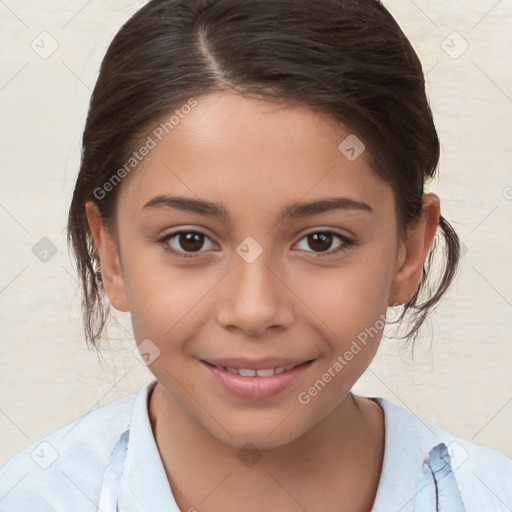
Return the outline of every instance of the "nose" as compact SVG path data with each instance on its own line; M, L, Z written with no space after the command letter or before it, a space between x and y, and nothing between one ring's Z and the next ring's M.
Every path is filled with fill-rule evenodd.
M249 336L260 336L271 327L273 330L289 328L294 320L293 295L289 285L276 264L272 261L270 251L263 251L254 261L246 260L237 253L233 257L231 270L221 284L221 288L218 293L217 318L220 325L231 330L240 330Z

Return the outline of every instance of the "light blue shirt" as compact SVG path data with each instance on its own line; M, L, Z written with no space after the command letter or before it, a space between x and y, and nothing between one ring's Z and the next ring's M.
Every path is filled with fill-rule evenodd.
M14 456L0 471L0 512L180 512L175 501L153 435L147 410L148 396L156 383L154 379L138 392L95 410L66 425L49 435L33 443ZM373 398L384 409L385 425L385 447L382 471L372 512L512 512L512 460L502 453L461 439L382 398Z

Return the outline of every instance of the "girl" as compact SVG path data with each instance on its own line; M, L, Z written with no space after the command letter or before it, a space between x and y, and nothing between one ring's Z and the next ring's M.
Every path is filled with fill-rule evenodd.
M512 510L512 461L500 452L465 441L382 398L356 396L350 390L374 358L382 335L387 306L404 305L401 320L411 315L410 342L414 342L421 324L452 283L459 259L459 238L440 212L439 198L424 186L435 175L439 157L439 142L426 95L421 64L411 45L387 10L377 0L151 0L123 26L107 50L92 97L83 139L82 160L69 214L68 234L82 280L86 338L96 349L108 315L102 300L130 314L139 356L156 378L137 393L89 413L21 451L0 472L0 508L10 511L249 511L496 512ZM429 283L439 231L446 244L446 260L438 283Z

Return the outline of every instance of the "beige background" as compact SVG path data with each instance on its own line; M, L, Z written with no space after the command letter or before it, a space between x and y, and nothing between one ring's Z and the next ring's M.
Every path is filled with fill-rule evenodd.
M140 389L153 376L133 355L134 344L128 314L118 313L110 333L112 349L103 352L100 360L87 350L82 330L78 281L65 241L66 216L78 168L81 137L88 101L103 54L116 31L143 2L120 0L67 0L51 1L7 0L0 2L1 72L0 82L1 134L0 162L2 174L0 196L1 247L0 296L0 465L26 446L81 415ZM354 388L360 394L384 397L461 437L512 454L512 260L512 0L431 1L425 0L388 0L384 2L405 31L422 59L428 82L428 91L442 143L441 176L433 188L442 200L442 212L456 227L466 247L457 281L417 340L413 360L409 350L393 339L384 339L374 362ZM56 253L44 264L32 251L44 236L55 246Z

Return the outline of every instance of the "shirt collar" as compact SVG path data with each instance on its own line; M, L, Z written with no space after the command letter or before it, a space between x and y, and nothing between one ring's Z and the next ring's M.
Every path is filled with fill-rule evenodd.
M414 414L380 397L370 397L383 408L385 427L385 445L382 469L375 500L371 512L391 512L390 504L398 504L393 507L393 512L414 512L422 463L426 460L431 449L442 441L435 427ZM153 433L148 414L148 396L157 383L156 379L143 387L136 396L131 416L129 442L120 490L119 503L119 510L169 512L180 512L172 493Z
M129 510L135 512L180 512L171 491L164 467L153 435L148 412L148 396L158 381L156 379L143 387L136 396L131 417L129 441L124 470L120 489L119 504L120 511Z
M385 444L382 471L374 503L371 512L414 512L419 485L421 469L424 460L428 460L430 450L442 442L435 427L414 414L380 397L371 397L371 399L379 404L383 410L385 421Z

